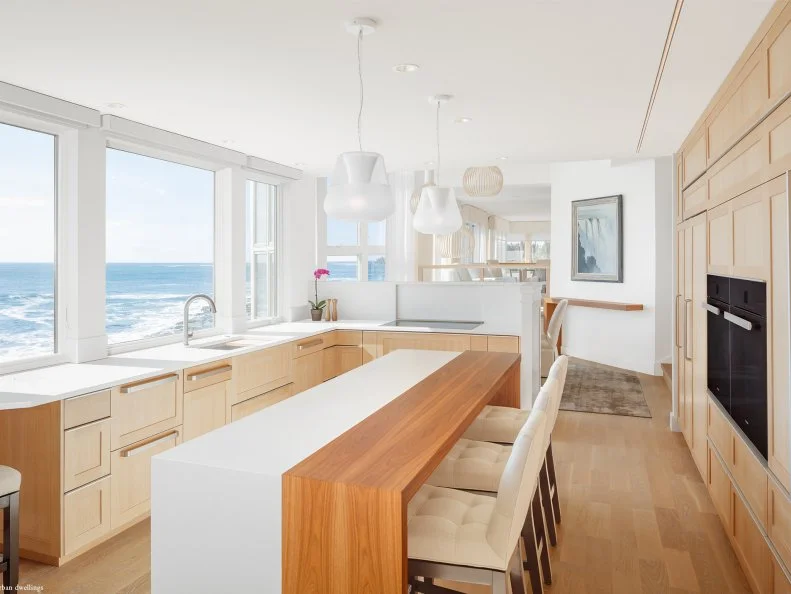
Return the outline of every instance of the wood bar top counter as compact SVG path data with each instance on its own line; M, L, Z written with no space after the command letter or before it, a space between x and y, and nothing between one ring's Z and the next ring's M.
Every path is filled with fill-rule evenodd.
M347 594L351 593L402 594L407 591L407 504L486 404L518 407L520 402L520 356L516 354L479 352L465 352L283 474L283 575L283 592L287 594Z

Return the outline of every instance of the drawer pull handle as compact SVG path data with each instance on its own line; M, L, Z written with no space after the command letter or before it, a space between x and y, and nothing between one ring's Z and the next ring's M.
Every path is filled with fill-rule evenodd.
M125 450L120 453L121 457L131 457L152 448L161 443L168 440L177 438L179 434L179 430L174 430L169 433L151 441L136 447Z
M303 343L298 344L298 350L301 350L315 346L317 346L323 343L323 339L319 338L314 340L313 340Z
M199 381L206 378L232 371L232 365L225 365L219 367L188 375L187 378L188 381Z
M178 374L172 374L154 380L128 386L124 386L119 389L122 394L130 394L157 386L174 382L178 380Z

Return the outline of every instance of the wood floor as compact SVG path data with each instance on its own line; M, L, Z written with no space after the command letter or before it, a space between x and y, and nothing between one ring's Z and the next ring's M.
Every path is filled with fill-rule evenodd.
M671 396L662 377L640 376L653 419L646 419L561 411L553 438L563 514L559 547L552 549L554 584L545 590L551 594L616 594L749 593L748 585L682 437L667 430ZM21 568L21 583L42 586L45 593L74 594L150 593L150 525L147 520L58 569L26 561ZM468 588L467 592L482 594L489 590Z

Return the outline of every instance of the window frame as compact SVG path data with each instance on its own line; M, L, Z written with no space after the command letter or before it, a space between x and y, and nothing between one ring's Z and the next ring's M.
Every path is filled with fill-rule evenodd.
M250 329L280 323L284 320L283 309L285 285L284 264L284 245L283 230L284 226L283 211L284 202L283 197L283 179L262 173L245 170L245 202L247 198L246 191L248 181L275 186L276 193L275 206L276 210L275 219L275 237L274 248L276 267L275 289L276 309L276 315L265 318L252 318L246 319L246 327ZM256 219L253 215L250 221L245 221L245 232L255 231L248 226ZM253 276L251 270L251 300L253 289ZM245 282L244 292L246 298L246 280ZM254 242L253 244L253 254L255 253ZM247 248L245 243L245 253ZM251 268L253 262L251 258Z
M368 241L368 228L369 222L357 222L358 230L358 244L354 246L332 246L327 243L327 228L328 218L323 208L323 198L317 201L317 220L318 228L317 232L318 260L319 266L328 268L328 256L356 257L358 264L357 282L387 282L390 277L390 269L388 265L387 248L391 235L391 217L385 218L385 245L370 245ZM385 258L385 278L380 281L368 279L368 261L370 256L381 256ZM334 281L330 276L328 282ZM373 223L378 221L369 221Z
M213 277L212 282L212 298L217 302L217 270L219 261L217 224L220 207L221 194L217 188L217 173L221 170L227 168L227 164L193 156L165 148L153 147L143 142L135 142L108 132L106 136L106 149L112 149L213 172L213 209L212 232L213 259L212 266ZM107 336L107 356L111 356L176 343L182 340L182 334L176 333L169 335L116 343L111 343ZM223 334L223 328L216 324L220 313L218 305L218 311L215 315L215 325L211 328L193 331L191 339L196 340ZM105 330L106 328L106 303L105 305ZM106 252L105 251L105 268L107 264ZM107 203L107 197L105 193L105 208ZM108 282L105 277L105 291ZM105 231L107 218L105 213Z
M69 256L63 227L64 221L72 207L71 203L75 197L69 190L69 178L68 165L73 159L70 143L66 141L65 136L77 128L43 118L34 117L7 110L0 109L0 123L53 136L54 140L54 198L53 221L54 225L53 294L54 303L53 352L0 362L0 375L44 367L68 362L69 358L65 346L65 339L67 332L68 293L66 284L67 276L61 272L68 268Z

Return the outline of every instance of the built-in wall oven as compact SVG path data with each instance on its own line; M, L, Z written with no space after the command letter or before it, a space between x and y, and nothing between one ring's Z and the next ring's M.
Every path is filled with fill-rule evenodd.
M766 458L768 441L767 430L767 378L766 283L736 278L707 275L707 301L704 305L708 312L707 333L708 388L760 453Z

